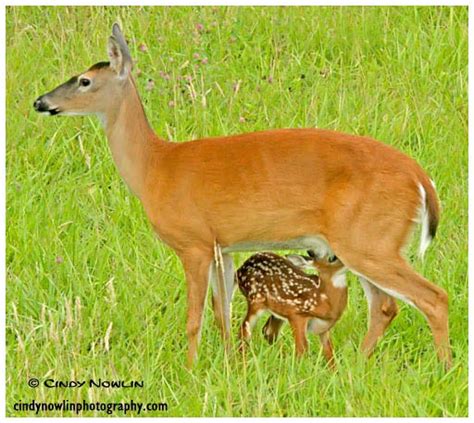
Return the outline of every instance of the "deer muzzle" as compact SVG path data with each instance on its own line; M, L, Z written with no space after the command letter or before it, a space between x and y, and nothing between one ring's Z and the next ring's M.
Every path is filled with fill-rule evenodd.
M47 113L50 115L56 115L60 112L59 108L50 104L47 99L45 95L39 97L34 101L33 106L36 111L42 113Z

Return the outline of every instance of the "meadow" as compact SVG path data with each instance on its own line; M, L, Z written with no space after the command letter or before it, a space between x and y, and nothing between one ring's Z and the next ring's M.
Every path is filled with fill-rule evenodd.
M14 411L15 402L80 402L167 402L167 411L142 412L139 416L468 416L468 371L467 180L468 174L467 7L7 7L6 20L7 75L6 288L7 415L32 416L33 411ZM430 331L422 315L405 304L369 361L358 351L367 327L367 305L357 278L349 276L349 305L333 333L338 365L336 374L326 368L317 337L310 337L310 354L297 361L288 325L275 345L268 346L259 332L265 319L260 319L246 359L235 353L227 358L208 303L198 363L190 372L185 368L186 346L185 326L186 294L183 270L175 254L155 238L138 200L131 195L115 169L101 125L94 117L45 117L33 112L33 99L97 62L106 60L106 41L114 21L120 20L135 62L134 74L149 119L158 134L174 142L279 127L318 127L371 136L400 149L418 161L435 181L443 208L438 234L423 262L414 255L417 239L408 253L417 270L448 291L450 302L450 330L455 366L446 374L436 359ZM144 381L144 388L46 388L44 380L90 380ZM234 295L232 328L234 339L246 307L239 292ZM74 412L48 411L41 416L72 416ZM240 265L249 254L235 254L235 264ZM105 412L87 411L83 416L107 416ZM35 388L26 383L34 376L41 384Z

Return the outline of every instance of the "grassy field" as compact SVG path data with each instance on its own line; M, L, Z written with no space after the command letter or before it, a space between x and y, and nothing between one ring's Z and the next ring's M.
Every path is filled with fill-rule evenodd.
M6 304L7 346L7 414L26 416L35 412L13 411L14 402L40 401L166 402L169 410L140 413L144 416L466 416L468 408L467 148L467 8L396 7L230 8L115 8L11 7L7 9L7 293ZM186 300L183 270L174 253L155 238L137 199L133 198L115 170L100 123L92 118L45 118L33 112L32 100L99 60L106 60L106 42L112 23L120 18L136 64L134 72L150 121L159 134L175 141L279 127L319 127L372 136L396 147L418 160L435 180L443 208L438 237L428 251L424 262L414 259L415 268L448 291L450 300L450 328L454 359L452 371L444 373L437 362L426 320L414 309L401 304L401 311L370 360L364 360L358 349L367 328L367 307L360 284L350 276L350 302L333 335L340 370L334 374L325 368L317 338L312 337L310 354L301 361L295 360L291 333L286 326L278 343L269 347L260 336L261 318L245 363L238 354L225 359L222 344L208 305L198 363L191 373L184 368L186 352L185 321ZM49 378L57 380L143 380L144 388L46 388L42 383ZM243 297L237 292L233 304L233 331L235 336L245 308ZM26 382L35 376L41 385L32 389ZM39 415L75 415L71 412L50 411ZM88 411L82 415L106 416L104 412ZM234 261L240 265L247 255L237 254Z

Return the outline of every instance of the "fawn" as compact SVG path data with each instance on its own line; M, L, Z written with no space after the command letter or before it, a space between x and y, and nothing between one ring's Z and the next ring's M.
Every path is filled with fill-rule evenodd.
M270 252L257 253L246 260L236 273L236 282L247 300L248 310L240 330L241 344L250 339L252 329L261 313L267 310L272 314L263 330L266 339L271 343L276 339L284 319L288 320L292 328L295 341L297 355L302 355L307 348L307 328L320 336L324 354L330 365L334 367L333 349L329 334L329 331L339 319L347 303L347 287L345 279L346 268L337 257L327 258L319 258L312 251L308 251L309 256L289 255L285 258ZM319 275L306 274L303 270L309 268L318 269Z

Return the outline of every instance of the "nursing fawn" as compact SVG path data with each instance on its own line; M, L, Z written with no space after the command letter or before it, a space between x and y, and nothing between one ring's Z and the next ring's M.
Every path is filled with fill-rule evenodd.
M338 258L328 259L318 258L312 251L308 251L309 256L290 255L285 258L269 252L254 254L236 271L236 281L241 291L247 300L248 310L240 330L240 336L243 348L245 341L250 339L252 329L261 313L268 310L275 318L267 323L264 329L264 333L267 339L272 342L278 334L284 319L287 319L292 327L297 354L301 355L307 350L307 340L306 333L308 329L318 334L322 343L324 355L330 364L334 366L333 351L329 331L339 319L347 303L347 286L345 280L346 269ZM303 269L313 268L319 271L319 275L306 274Z

